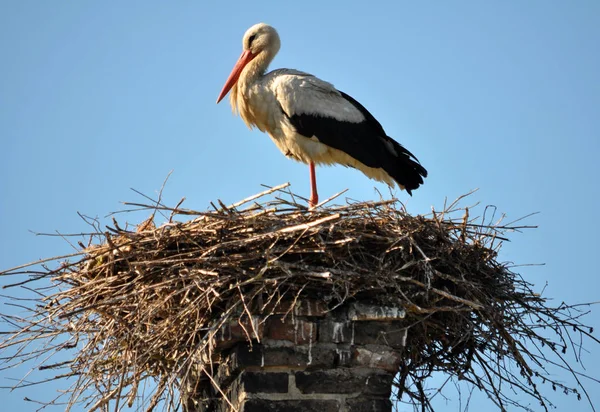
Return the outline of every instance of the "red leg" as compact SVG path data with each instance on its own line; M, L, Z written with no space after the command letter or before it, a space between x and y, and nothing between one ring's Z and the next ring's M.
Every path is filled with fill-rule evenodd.
M316 179L315 166L313 162L309 163L310 172L311 194L309 200L309 208L314 208L318 203L318 197Z

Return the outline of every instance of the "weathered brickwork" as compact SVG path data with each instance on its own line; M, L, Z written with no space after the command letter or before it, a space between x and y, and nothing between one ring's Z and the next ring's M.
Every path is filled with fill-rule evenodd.
M392 408L390 400L393 379L401 361L402 351L406 341L407 332L403 310L353 303L329 312L324 302L312 300L297 302L284 301L258 305L252 309L252 320L247 316L238 322L229 322L221 328L213 343L214 351L211 380L205 373L199 373L195 382L189 385L189 395L184 395L184 404L188 412L224 412L236 409L241 412L270 411L304 411L389 412Z

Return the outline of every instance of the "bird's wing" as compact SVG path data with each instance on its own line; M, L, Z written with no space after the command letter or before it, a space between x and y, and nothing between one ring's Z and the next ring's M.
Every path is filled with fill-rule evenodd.
M287 117L309 115L317 117L333 119L339 121L353 123L360 123L366 119L359 109L343 97L341 93L331 84L305 73L289 70L282 70L274 77L272 86L278 101Z
M366 108L350 96L337 90L333 85L308 74L292 71L283 71L274 75L272 87L281 108L299 134L309 138L316 138L322 143L345 153L370 168L382 168L395 180L409 192L420 185L427 174L414 155L386 134L380 123L370 114Z

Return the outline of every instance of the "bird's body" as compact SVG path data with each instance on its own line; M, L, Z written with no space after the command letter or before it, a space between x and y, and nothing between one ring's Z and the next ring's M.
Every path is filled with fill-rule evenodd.
M306 73L288 69L278 69L265 74L267 67L279 49L280 42L277 32L270 26L260 23L246 31L243 42L244 50L219 96L218 102L231 90L230 100L233 110L238 112L249 128L255 126L270 136L280 150L287 156L311 165L311 207L318 201L314 171L314 164L340 164L358 169L371 178L393 186L395 182L409 193L420 185L427 173L410 152L387 135L377 120L359 103L347 94L339 91L331 84Z

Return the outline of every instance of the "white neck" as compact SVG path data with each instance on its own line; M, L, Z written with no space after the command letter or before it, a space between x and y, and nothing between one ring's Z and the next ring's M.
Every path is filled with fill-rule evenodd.
M247 65L242 72L238 81L239 88L243 91L259 80L265 73L274 56L267 50L265 50L260 53L249 63Z
M243 70L237 82L232 88L230 92L230 103L234 113L238 111L242 112L244 111L240 105L242 104L237 97L248 96L248 90L263 77L269 65L273 59L277 51L274 54L270 49L265 49L254 58Z

